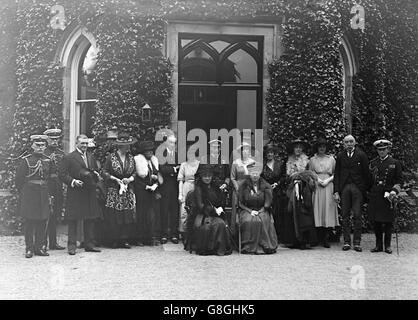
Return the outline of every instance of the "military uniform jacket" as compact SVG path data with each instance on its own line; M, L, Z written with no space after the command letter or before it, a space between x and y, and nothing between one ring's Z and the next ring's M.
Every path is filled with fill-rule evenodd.
M58 177L58 169L63 158L65 154L61 149L57 148L55 148L47 147L45 151L45 155L49 157L53 163L54 165L54 169L52 173L51 171L51 178L49 181L51 194L58 200L62 201L62 196L63 198L62 192L63 186L62 182Z
M48 181L52 172L55 170L54 165L50 158L42 154L36 154L34 153L22 158L21 162L16 172L15 184L20 194L19 213L21 216L27 219L40 220L45 220L49 218L50 210L49 193L50 195L49 185Z
M97 183L90 180L85 180L81 173L87 169L92 170L98 170L97 163L93 155L87 152L88 169L79 151L75 150L64 157L61 163L58 174L60 179L68 186L67 190L66 219L72 220L101 218L101 212L98 204L96 192ZM83 187L72 187L71 184L74 179L80 180L84 182Z
M378 157L370 161L369 167L370 167L372 185L370 193L370 200L368 208L368 213L370 221L389 222L393 222L394 218L394 213L390 206L390 202L384 197L384 193L392 191L392 190L399 194L400 189L400 185L402 182L402 168L400 162L389 156L382 161Z

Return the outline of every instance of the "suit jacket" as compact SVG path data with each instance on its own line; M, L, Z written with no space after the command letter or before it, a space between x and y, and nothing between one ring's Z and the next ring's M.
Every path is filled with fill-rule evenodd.
M101 212L98 205L96 191L97 184L92 173L88 179L83 173L87 172L85 170L98 171L97 162L92 154L88 153L87 154L88 169L79 152L76 150L64 156L59 169L59 178L68 186L67 191L66 214L66 218L71 220L78 219L93 219L101 217ZM72 187L71 184L73 179L82 180L84 183L82 187Z
M370 185L370 174L367 155L364 152L357 148L355 148L353 154L351 158L348 157L346 149L337 154L336 163L334 178L334 193L337 192L341 193L344 187L349 181L349 179L364 193L369 189Z
M174 168L178 165L177 162L177 154L175 151L173 158L167 157L167 150L165 150L163 155L168 158L167 159L167 163L165 164L161 164L159 167L160 172L163 178L162 190L164 191L171 192L175 192L175 195L179 194L178 193L178 182L177 180L178 170L176 172Z

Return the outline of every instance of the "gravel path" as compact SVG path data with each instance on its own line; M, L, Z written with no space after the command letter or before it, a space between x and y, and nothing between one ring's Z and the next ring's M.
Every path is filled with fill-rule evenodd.
M167 244L161 247L135 247L129 250L123 249L105 249L100 253L87 253L79 249L76 256L69 256L66 251L52 251L50 257L35 257L31 259L24 259L24 237L0 237L0 299L192 299L366 299L418 299L418 234L400 234L400 256L381 253L373 254L368 251L373 247L374 235L363 235L363 253L358 253L353 251L343 252L340 244L333 244L331 250L319 247L307 251L293 250L280 247L277 254L253 256L235 254L226 257L206 256L199 256L185 252L180 245ZM61 243L65 243L65 236L61 235Z

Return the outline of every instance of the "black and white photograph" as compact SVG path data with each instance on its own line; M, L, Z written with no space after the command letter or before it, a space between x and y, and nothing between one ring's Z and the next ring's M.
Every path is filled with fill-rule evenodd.
M0 300L134 300L160 303L149 309L157 319L255 316L264 310L256 301L313 300L418 300L418 0L0 0Z

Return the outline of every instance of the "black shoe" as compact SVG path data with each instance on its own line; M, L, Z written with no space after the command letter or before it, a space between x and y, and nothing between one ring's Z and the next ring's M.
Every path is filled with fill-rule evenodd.
M178 238L174 237L173 237L170 239L173 244L178 244L179 242Z
M343 251L347 251L351 249L351 245L346 243L346 244L343 245L342 249Z
M381 252L384 250L380 247L376 247L370 250L372 253Z
M164 237L162 238L161 239L161 244L166 244L168 241L168 239Z
M25 256L27 258L32 258L33 256L33 251L29 250L27 250Z
M358 252L362 252L362 247L359 245L355 245L354 248L355 251Z
M56 244L52 246L49 246L49 250L63 250L66 248L64 247L63 247L57 244Z
M272 254L276 253L276 249L264 249L265 254Z
M99 249L93 248L95 247L91 247L89 248L85 248L85 252L94 252L98 253L102 251Z
M37 256L49 256L49 252L48 254L44 249L38 249L40 250L35 250L34 254Z
M69 255L75 255L76 254L76 250L74 249L69 249L68 252Z
M330 246L329 242L324 242L323 245L324 248L330 248Z
M308 250L312 249L310 245L308 244L300 244L299 247L300 250Z
M389 254L392 254L393 251L392 251L391 247L387 247L386 249L385 247L385 252Z
M131 246L127 243L121 243L119 247L119 248L126 249L131 249Z

